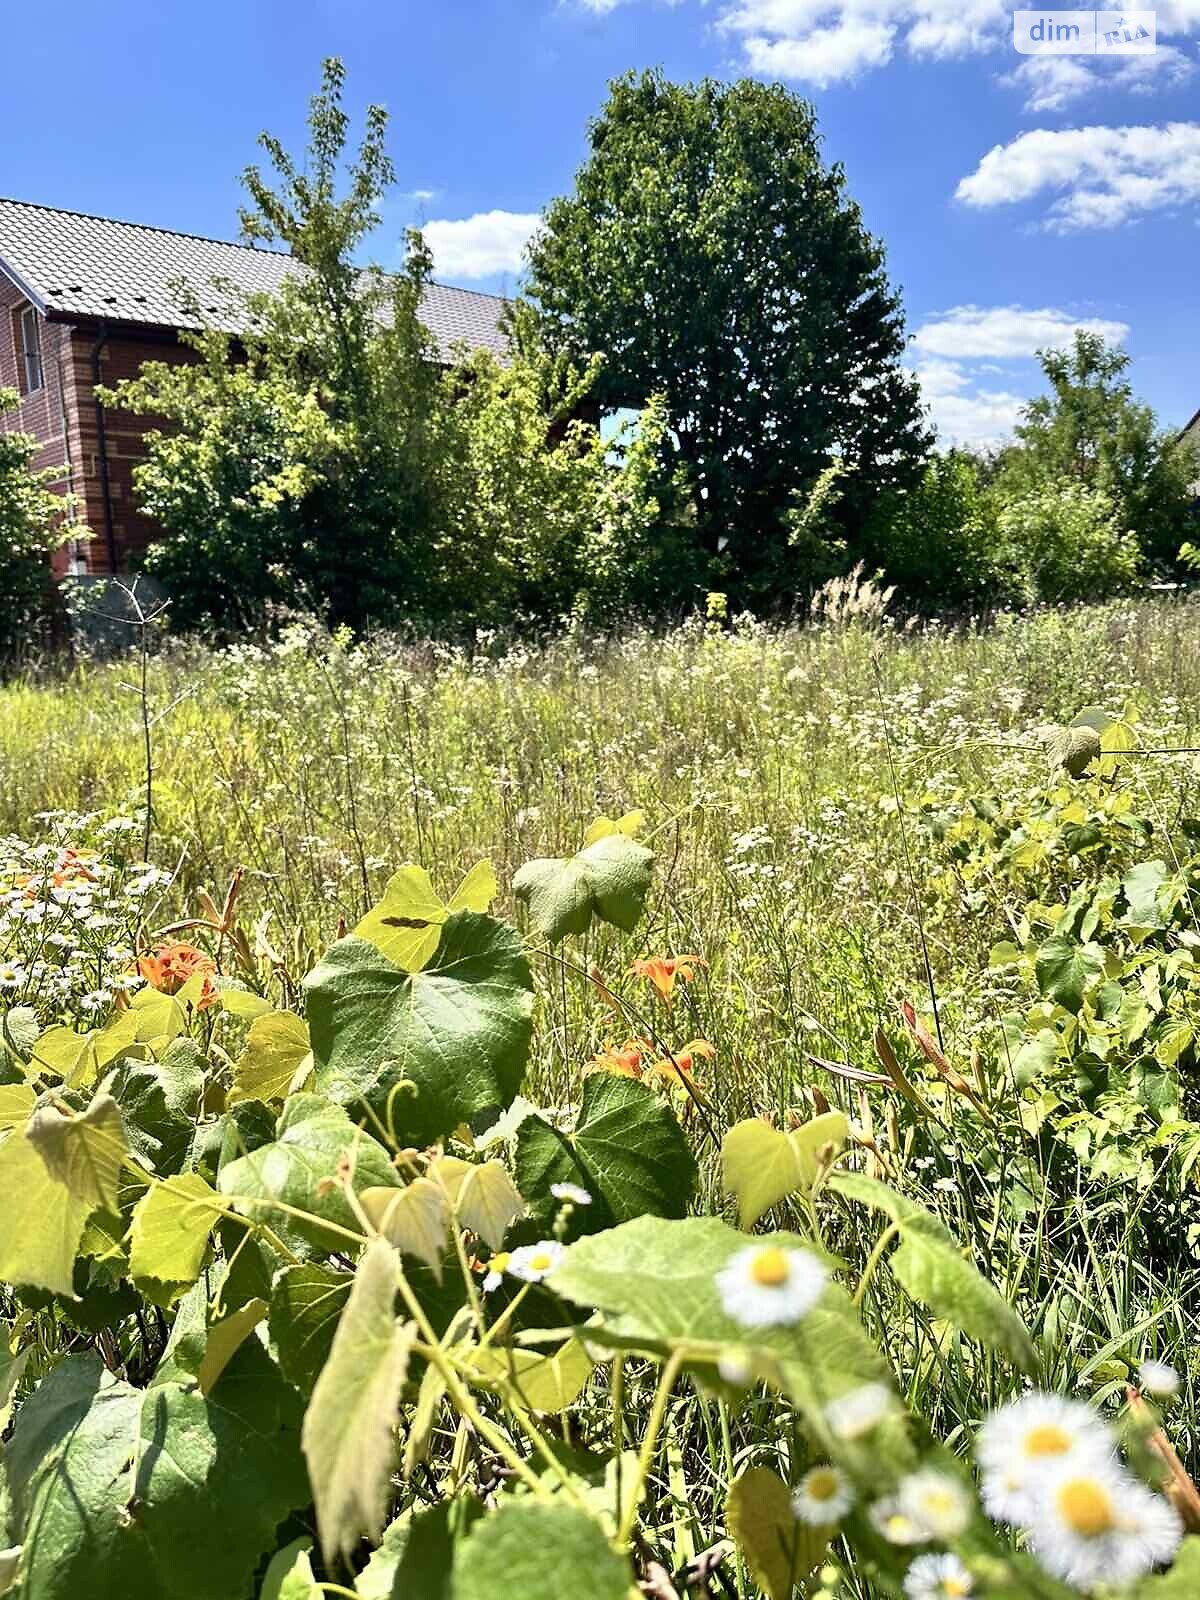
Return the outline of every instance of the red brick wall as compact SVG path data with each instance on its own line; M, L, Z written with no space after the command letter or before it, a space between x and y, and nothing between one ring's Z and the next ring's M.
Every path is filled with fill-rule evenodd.
M64 468L51 487L76 496L75 517L92 531L92 540L60 551L54 562L56 571L80 570L102 572L111 571L100 456L100 437L93 386L93 352L100 329L44 320L41 324L44 388L22 399L19 411L0 418L0 428L29 433L41 443L34 465ZM137 509L132 470L145 455L143 435L157 420L106 409L104 416L113 535L119 571L126 571L161 530ZM111 329L100 353L100 382L106 386L136 375L144 361L154 359L180 363L195 359L193 351L175 342L173 335L133 337L118 326ZM16 313L26 302L18 289L0 272L0 387L23 388Z

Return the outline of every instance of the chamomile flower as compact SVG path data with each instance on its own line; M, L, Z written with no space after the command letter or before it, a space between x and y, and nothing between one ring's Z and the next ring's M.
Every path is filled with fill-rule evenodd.
M26 981L26 971L21 967L14 964L0 963L0 990L14 990L22 988Z
M830 1402L825 1409L825 1421L836 1437L847 1441L862 1437L894 1413L896 1408L894 1397L886 1385L878 1382L872 1382L852 1390Z
M1138 1385L1146 1393L1157 1399L1168 1401L1176 1398L1180 1392L1181 1384L1180 1374L1174 1367L1167 1363L1155 1360L1146 1360L1141 1366L1138 1373Z
M1039 1485L1029 1533L1030 1548L1047 1572L1085 1590L1101 1582L1115 1586L1127 1585L1173 1556L1184 1533L1180 1519L1168 1501L1148 1488L1110 1460L1094 1466L1071 1464L1058 1469Z
M506 1269L509 1274L526 1282L535 1283L540 1282L562 1262L566 1253L565 1246L557 1241L549 1240L533 1245L520 1247L512 1251Z
M1026 1519L1041 1477L1064 1466L1099 1467L1114 1460L1114 1445L1108 1428L1092 1409L1083 1403L1047 1393L1033 1392L992 1413L984 1422L977 1441L976 1458L981 1470L982 1501L989 1515L1001 1521L1019 1523Z
M904 1580L904 1593L907 1600L962 1600L972 1594L974 1586L970 1573L957 1556L950 1554L926 1554L916 1558L909 1568Z
M869 1508L870 1519L878 1531L889 1543L900 1546L916 1545L927 1542L929 1536L923 1525L917 1521L902 1509L897 1496L888 1496L877 1501Z
M568 1182L550 1184L550 1192L553 1197L561 1201L570 1202L576 1205L590 1205L592 1201L592 1196L587 1190L578 1185Z
M810 1469L800 1481L792 1496L793 1511L798 1520L810 1526L830 1527L838 1523L853 1504L853 1491L845 1475L837 1468L828 1463Z
M828 1278L828 1270L810 1251L766 1244L751 1246L738 1252L716 1276L715 1280L725 1314L746 1327L764 1327L790 1325L799 1321L819 1300Z
M923 1468L908 1474L900 1483L896 1498L900 1511L925 1530L927 1537L943 1542L954 1539L963 1532L970 1520L973 1500L964 1486L956 1477L934 1468Z

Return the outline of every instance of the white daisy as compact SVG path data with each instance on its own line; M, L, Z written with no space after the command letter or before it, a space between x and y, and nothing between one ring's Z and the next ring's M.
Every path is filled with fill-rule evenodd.
M550 1192L553 1197L561 1201L568 1201L577 1205L590 1205L592 1201L592 1196L587 1190L578 1185L569 1182L553 1183L550 1187Z
M958 1478L934 1468L923 1468L907 1475L899 1484L896 1499L900 1512L923 1528L930 1539L946 1542L958 1537L968 1525L972 1511L972 1498Z
M924 1526L903 1511L896 1496L888 1496L877 1501L869 1508L870 1519L878 1531L890 1544L903 1546L927 1543L928 1535Z
M1081 1402L1048 1393L1032 1392L990 1414L981 1427L976 1446L976 1458L980 1467L983 1504L989 1515L1004 1522L1020 1523L1029 1517L1031 1500L1041 1478L1063 1466L1098 1467L1115 1460L1113 1439L1105 1423L1091 1408Z
M1181 1388L1181 1380L1179 1372L1170 1364L1155 1360L1146 1360L1141 1366L1138 1373L1138 1384L1142 1390L1157 1399L1172 1400L1178 1396Z
M803 1477L793 1493L792 1500L793 1511L798 1520L810 1526L831 1527L837 1524L851 1507L854 1497L849 1481L839 1469L828 1463L811 1468Z
M1038 1487L1036 1510L1029 1531L1030 1547L1046 1571L1084 1590L1102 1581L1113 1586L1127 1585L1173 1556L1183 1535L1181 1520L1164 1496L1154 1493L1112 1461L1095 1467L1068 1465L1047 1477Z
M0 989L9 990L15 990L23 987L26 981L26 971L18 965L8 964L0 964Z
M522 1246L512 1251L506 1269L510 1275L531 1283L540 1282L562 1262L566 1253L565 1246L561 1242L551 1240L528 1246Z
M974 1586L970 1573L957 1556L950 1554L926 1554L916 1558L909 1568L904 1580L904 1593L908 1600L962 1600L972 1594Z
M825 1419L830 1429L837 1438L850 1441L870 1432L884 1420L895 1413L896 1403L893 1394L884 1383L872 1382L851 1390L828 1404L825 1410Z
M747 1328L789 1325L798 1322L819 1300L828 1279L828 1270L811 1251L766 1244L750 1246L738 1252L715 1277L724 1313Z
M504 1273L507 1269L510 1261L510 1252L498 1252L489 1259L488 1270L482 1282L482 1289L485 1294L493 1293L502 1283Z

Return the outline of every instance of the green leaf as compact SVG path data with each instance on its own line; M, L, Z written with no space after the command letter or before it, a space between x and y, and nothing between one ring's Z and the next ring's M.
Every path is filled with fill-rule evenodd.
M593 1197L591 1205L575 1207L571 1220L572 1231L596 1232L647 1213L676 1218L685 1215L696 1181L696 1165L689 1146L669 1106L644 1083L596 1072L585 1079L575 1131L566 1136L537 1116L526 1119L519 1129L516 1162L517 1186L542 1228L548 1228L560 1206L550 1193L550 1184L568 1182L580 1185Z
M0 1438L4 1435L11 1420L17 1389L34 1348L29 1345L14 1354L9 1343L8 1330L0 1326ZM3 1525L0 1519L0 1537L3 1537Z
M220 1192L233 1198L236 1210L267 1223L288 1242L296 1238L326 1251L346 1246L345 1230L359 1235L361 1227L343 1192L339 1170L344 1159L351 1166L353 1190L398 1185L396 1174L384 1147L352 1122L344 1110L313 1093L289 1097L277 1126L277 1139L222 1167L217 1181ZM298 1218L277 1209L279 1203L311 1215L311 1220Z
M198 1174L181 1174L156 1183L140 1198L132 1214L130 1237L130 1275L141 1291L156 1304L168 1306L199 1277L211 1231L223 1213L212 1187Z
M829 1145L837 1152L848 1135L848 1121L841 1112L827 1112L787 1134L756 1118L739 1123L727 1131L722 1144L723 1189L738 1198L740 1227L750 1229L764 1213L793 1191L810 1189L817 1175L817 1152Z
M0 1012L0 1043L21 1065L28 1062L36 1044L40 1031L37 1014L31 1006L20 1005Z
M304 1394L309 1396L319 1374L326 1363L340 1317L351 1288L354 1275L310 1263L286 1267L276 1274L272 1287L268 1322L271 1345L284 1377Z
M448 903L449 912L464 910L480 913L486 913L500 890L495 870L489 861L480 861L469 870Z
M37 1095L32 1086L25 1084L0 1084L0 1133L16 1128L23 1128L32 1115L37 1103Z
M1160 891L1170 875L1167 864L1159 858L1136 863L1127 870L1121 880L1121 887L1125 897L1127 910L1118 920L1119 926L1149 930L1163 929L1167 924L1160 907Z
M642 914L651 879L653 852L618 831L598 837L570 860L548 857L529 862L515 874L512 887L516 897L527 904L534 927L554 943L571 934L583 934L595 915L625 931L632 929Z
M400 868L388 882L382 900L354 927L354 937L368 941L399 968L409 973L421 970L435 953L449 910L433 889L428 873L418 865L407 865Z
M314 1576L308 1552L312 1549L312 1541L307 1538L299 1538L275 1554L268 1566L259 1595L259 1600L322 1600L323 1593Z
M85 1203L89 1210L99 1207L114 1213L118 1208L118 1190L123 1161L128 1152L120 1109L110 1094L98 1093L85 1112L67 1117L52 1106L39 1107L26 1125L25 1136L39 1152L51 1177L64 1184L72 1194Z
M74 1299L74 1265L87 1218L92 1208L89 1203L52 1176L40 1154L19 1129L0 1137L0 1282L25 1285Z
M263 1319L268 1310L267 1301L254 1297L227 1316L211 1325L208 1330L204 1354L196 1374L202 1394L209 1395L242 1343Z
M1035 973L1042 994L1072 1012L1077 1014L1090 983L1103 975L1105 962L1103 948L1094 944L1081 945L1064 936L1053 936L1037 949L1035 961Z
M1042 1028L1023 1041L1017 1049L1011 1060L1011 1071L1016 1087L1022 1089L1046 1077L1053 1069L1057 1061L1060 1047L1060 1037L1053 1028Z
M482 1238L494 1250L499 1250L510 1224L525 1211L525 1202L502 1163L494 1159L470 1168L457 1194L455 1208L458 1222Z
M500 1511L478 1523L456 1551L453 1572L452 1600L493 1600L506 1595L526 1600L562 1600L565 1579L569 1579L571 1600L628 1600L632 1577L628 1563L613 1548L597 1521L568 1506L517 1502L504 1505Z
M387 1512L400 1393L404 1384L415 1326L399 1322L395 1314L398 1261L392 1246L377 1238L365 1248L325 1366L318 1379L304 1419L302 1442L313 1490L321 1546L327 1562L352 1553L364 1532L377 1542L382 1533Z
M402 1252L413 1255L427 1264L439 1279L450 1227L450 1202L443 1188L427 1176L419 1176L401 1190L392 1187L365 1189L360 1197L363 1208L373 1225L389 1243Z
M1192 1535L1182 1541L1169 1571L1147 1578L1135 1591L1134 1600L1193 1600L1200 1591L1200 1536Z
M819 1567L829 1543L829 1531L805 1526L794 1517L789 1488L774 1471L757 1466L742 1473L731 1487L726 1504L726 1525L759 1584L771 1600L790 1600L795 1586Z
M234 1065L230 1104L241 1100L282 1101L289 1094L298 1075L302 1075L305 1061L312 1062L307 1024L293 1012L281 1011L257 1017L248 1031L244 1050Z
M120 1106L130 1146L162 1177L180 1171L194 1138L207 1066L205 1058L192 1039L181 1038L169 1043L158 1061L140 1062L127 1057L107 1080L107 1087Z
M483 1513L478 1500L462 1495L427 1509L405 1512L388 1527L379 1548L373 1553L355 1583L362 1600L451 1600L451 1573L455 1548Z
M425 1145L478 1118L492 1120L520 1089L529 1050L533 999L532 979L522 944L514 930L483 914L459 911L446 920L433 966L416 974L403 972L365 941L350 937L336 942L304 983L319 1089L339 1103L366 1102L403 1144Z
M1024 1324L992 1284L967 1259L939 1219L880 1182L860 1174L839 1172L830 1176L830 1187L889 1217L898 1228L900 1244L889 1259L894 1276L911 1296L973 1338L1007 1354L1022 1370L1032 1370L1036 1359L1033 1345Z
M468 1352L469 1379L472 1383L495 1390L517 1405L532 1411L558 1415L574 1405L592 1375L593 1363L579 1339L573 1337L551 1356L517 1348L490 1346Z

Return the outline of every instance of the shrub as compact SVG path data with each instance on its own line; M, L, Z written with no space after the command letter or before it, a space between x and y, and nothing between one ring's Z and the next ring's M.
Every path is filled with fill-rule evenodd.
M31 466L38 447L36 440L24 433L0 431L0 596L0 661L20 651L48 619L52 599L48 561L53 551L81 530L63 520L64 499L46 486L59 475L56 468L36 472ZM0 416L16 411L19 398L14 390L0 388Z
M1063 602L1101 598L1130 589L1138 574L1142 558L1136 538L1122 526L1111 496L1076 482L1043 485L1000 505L997 513L998 557L1019 597L1027 601Z

